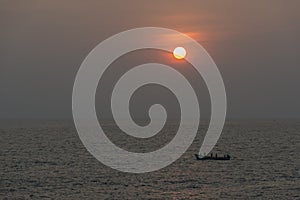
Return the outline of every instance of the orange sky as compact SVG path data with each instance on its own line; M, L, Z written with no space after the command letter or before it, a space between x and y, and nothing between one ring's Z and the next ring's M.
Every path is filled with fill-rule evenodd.
M87 53L100 42L112 35L131 28L147 26L156 26L174 29L188 34L201 43L213 57L223 76L229 99L229 114L232 118L279 117L299 117L300 109L299 105L300 95L295 89L295 85L300 85L299 79L300 17L300 1L295 0L287 1L176 1L102 1L30 1L2 1L0 7L1 42L0 53L0 91L2 95L0 105L5 105L0 114L4 116L18 117L37 116L54 117L59 116L70 117L69 103L72 84L77 70ZM59 106L44 109L45 105L50 102ZM39 98L31 94L40 94ZM21 103L17 99L24 99Z

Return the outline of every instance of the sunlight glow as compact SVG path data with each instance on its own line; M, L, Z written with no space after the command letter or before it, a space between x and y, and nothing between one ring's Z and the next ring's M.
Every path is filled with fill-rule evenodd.
M186 55L186 50L182 47L176 47L173 52L174 57L177 59L183 59Z

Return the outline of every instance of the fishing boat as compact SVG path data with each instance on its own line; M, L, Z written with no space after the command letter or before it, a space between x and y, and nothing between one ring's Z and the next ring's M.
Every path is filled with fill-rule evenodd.
M197 154L195 154L196 159L199 160L229 160L231 159L230 155L227 155L229 154L222 156L224 157L219 157L216 155L217 156L210 155L212 156L204 156L202 157Z

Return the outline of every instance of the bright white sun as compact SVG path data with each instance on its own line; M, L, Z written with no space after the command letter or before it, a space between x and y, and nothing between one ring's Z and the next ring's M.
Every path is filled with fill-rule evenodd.
M176 47L173 52L174 57L177 59L183 59L186 55L186 50L182 47Z

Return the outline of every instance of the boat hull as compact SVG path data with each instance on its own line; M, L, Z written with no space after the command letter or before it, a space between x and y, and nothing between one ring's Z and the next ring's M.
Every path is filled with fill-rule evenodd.
M197 154L195 154L196 159L199 160L230 160L230 157L211 157L209 156L201 157Z

